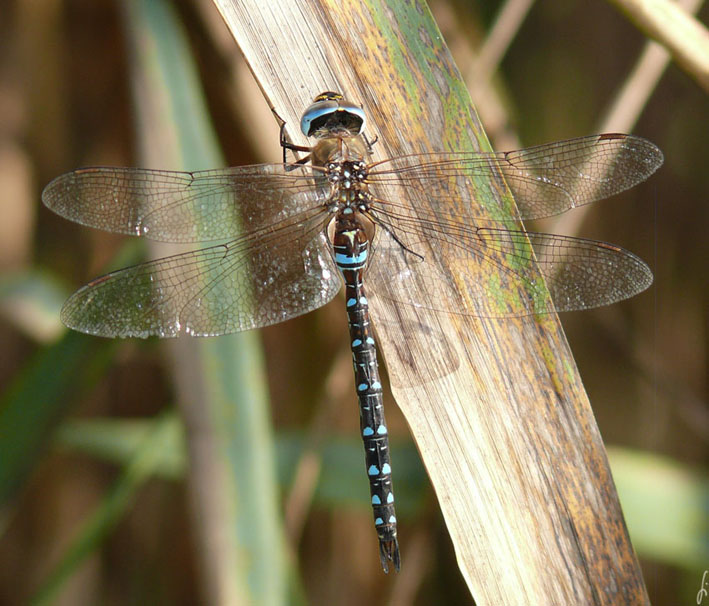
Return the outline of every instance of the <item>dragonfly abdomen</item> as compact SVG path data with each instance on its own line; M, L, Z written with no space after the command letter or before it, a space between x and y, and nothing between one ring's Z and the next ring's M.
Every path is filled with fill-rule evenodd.
M378 368L376 348L370 325L368 306L362 280L368 257L369 241L365 231L355 217L339 220L335 232L333 246L336 264L343 275L356 388L360 411L360 427L365 449L366 470L369 478L372 509L380 547L380 555L383 568L387 573L389 561L399 570L400 566L394 498L391 476L391 467L387 426L384 413L382 389Z

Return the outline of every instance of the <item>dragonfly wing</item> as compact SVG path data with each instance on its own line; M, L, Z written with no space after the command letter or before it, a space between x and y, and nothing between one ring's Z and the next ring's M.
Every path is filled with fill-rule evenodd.
M653 282L653 273L644 261L626 249L600 241L550 234L527 232L509 232L501 235L493 234L494 243L491 248L511 239L521 241L528 238L534 249L538 266L544 277L556 310L560 312L588 309L615 303L634 296L646 290Z
M174 337L182 333L197 336L216 336L274 324L316 309L331 300L341 287L341 280L330 254L323 226L325 210L299 216L299 222L273 226L270 230L253 233L227 243L148 262L114 272L90 282L71 296L62 309L62 321L70 327L89 334L110 337Z
M646 289L652 282L652 272L642 260L620 247L592 240L498 228L477 227L388 217L380 218L372 256L386 256L387 263L376 263L374 258L368 272L368 279L379 295L411 305L449 313L495 318L587 309L613 303L632 296Z
M80 169L57 177L43 191L42 198L45 205L60 215L75 222L107 231L146 237L159 241L180 243L222 240L261 229L317 204L327 197L330 188L314 178L314 168L300 165L263 164L194 172L180 172L133 168L104 167Z
M435 235L396 231L396 241L387 230L379 230L374 241L372 262L368 269L367 278L377 295L409 305L441 312L487 318L500 318L551 312L554 308L545 287L541 271L532 262L532 254L521 249L504 255L487 247L484 236L470 233L465 238L465 242L440 234ZM386 255L387 264L375 262Z
M484 187L492 186L504 193L505 182L514 196L520 219L543 218L617 194L647 179L663 163L663 155L655 145L640 137L621 134L602 134L546 144L516 151L487 153L438 153L401 156L375 164L369 172L368 181L373 184L399 184L429 200L433 208L451 220L463 217L480 223L491 220L509 221L513 210L502 195L502 204L495 199L476 200L480 210L461 204L461 200L468 200L475 183Z

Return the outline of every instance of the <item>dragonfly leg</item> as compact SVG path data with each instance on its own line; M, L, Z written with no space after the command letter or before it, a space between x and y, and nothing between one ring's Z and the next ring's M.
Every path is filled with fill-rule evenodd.
M310 153L312 148L308 146L302 146L296 145L290 142L285 131L286 123L273 110L280 122L280 139L279 141L283 151L283 163L286 164L287 162L286 154L287 150L295 152L308 152L308 155L302 158L296 160L296 164L304 164L310 161Z

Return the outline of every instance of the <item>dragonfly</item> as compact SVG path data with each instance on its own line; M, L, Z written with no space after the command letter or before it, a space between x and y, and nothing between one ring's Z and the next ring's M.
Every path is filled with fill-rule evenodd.
M401 566L388 437L374 331L370 321L368 292L400 304L446 313L499 318L594 308L628 298L649 287L653 273L640 258L620 247L600 241L526 231L520 221L551 216L618 193L648 178L664 162L660 149L643 138L622 134L600 134L508 152L443 152L408 154L373 162L372 145L364 133L367 117L363 108L332 91L319 94L301 116L301 132L315 143L311 146L292 145L281 130L284 162L192 172L102 167L79 169L55 178L42 193L43 204L67 219L93 228L180 244L205 243L205 247L146 262L100 276L78 290L64 304L60 318L71 329L105 337L139 337L216 336L273 325L315 310L332 300L343 287L373 515L384 573ZM470 185L489 182L500 195L470 197ZM286 163L286 151L308 153L304 158ZM421 203L405 204L396 187Z

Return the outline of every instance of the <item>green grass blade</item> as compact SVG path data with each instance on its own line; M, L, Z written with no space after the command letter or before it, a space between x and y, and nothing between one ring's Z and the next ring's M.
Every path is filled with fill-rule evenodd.
M273 445L260 342L256 332L210 339L192 340L182 339L170 344L181 407L187 427L186 434L190 456L189 481L198 510L193 522L203 527L196 529L196 536L201 537L200 554L203 569L211 571L205 578L207 595L235 598L249 603L278 604L285 602L286 580L286 555L278 502ZM132 52L131 66L140 127L139 132L144 163L149 166L194 170L222 165L194 62L189 53L187 41L168 3L157 1L133 1L125 5ZM220 536L223 541L217 550L210 542L212 536ZM163 251L154 249L150 252L162 255Z
M112 342L93 338L78 333L70 332L56 344L38 352L0 399L0 502L5 503L23 482L48 445L48 438L56 425L80 394L96 381L109 365L116 345Z
M650 558L697 572L704 570L709 560L709 479L706 475L670 459L649 453L615 447L608 449L611 465L631 537L638 553Z
M83 523L70 547L64 552L58 564L48 576L31 603L35 605L49 604L53 603L67 580L73 575L85 558L97 549L107 535L130 507L137 491L163 464L165 452L175 440L173 436L180 431L175 415L165 414L149 427L130 462L124 468L119 479L115 482L109 493L103 498L100 505Z

